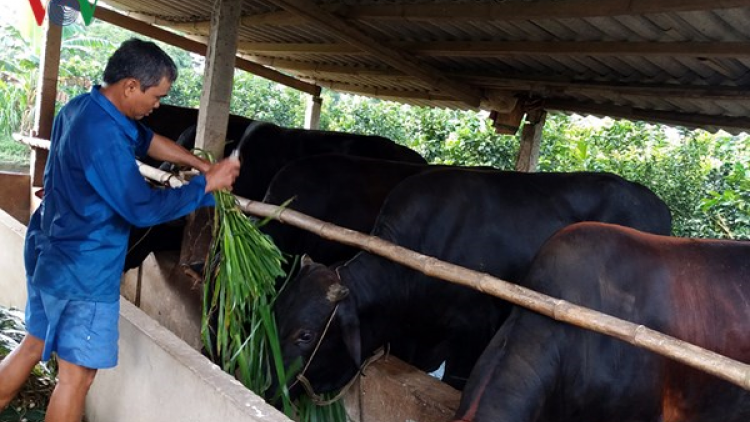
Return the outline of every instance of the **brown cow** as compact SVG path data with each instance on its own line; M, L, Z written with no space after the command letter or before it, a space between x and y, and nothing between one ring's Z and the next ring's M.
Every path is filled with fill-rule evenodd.
M750 420L750 393L734 385L661 356L607 336L564 324L517 306L492 340L475 367L464 391L456 419L460 421L545 422L744 422ZM597 223L579 223L561 230L541 248L522 284L529 288L651 328L744 362L750 362L750 242L687 239L652 235L619 226Z

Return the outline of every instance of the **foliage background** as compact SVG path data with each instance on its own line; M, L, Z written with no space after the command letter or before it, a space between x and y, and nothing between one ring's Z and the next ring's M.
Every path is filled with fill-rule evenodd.
M732 136L723 132L713 134L625 120L599 119L553 113L547 118L540 155L539 171L609 171L648 186L666 201L673 213L675 234L681 236L750 239L750 142L747 135ZM518 150L518 138L496 134L484 113L413 107L324 90L320 129L382 135L417 150L431 163L491 166L499 169L512 170ZM33 121L32 109L38 64L38 42L12 26L4 25L0 29L0 162L23 163L29 160L27 148L10 139L13 132L28 132ZM137 34L100 22L87 27L71 25L65 28L61 62L58 107L74 96L88 91L100 78L108 57L121 42ZM307 96L239 70L235 74L234 90L230 109L232 113L291 127L302 127ZM160 43L177 64L181 74L164 103L193 107L198 106L202 86L203 58Z

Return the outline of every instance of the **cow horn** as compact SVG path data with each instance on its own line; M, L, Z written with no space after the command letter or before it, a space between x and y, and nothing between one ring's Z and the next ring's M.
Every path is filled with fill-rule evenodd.
M301 258L301 267L304 267L310 265L314 263L313 259L308 255L307 254L303 254Z
M339 283L335 283L330 285L326 294L328 301L332 303L336 303L340 301L346 297L349 293L349 289L341 284Z

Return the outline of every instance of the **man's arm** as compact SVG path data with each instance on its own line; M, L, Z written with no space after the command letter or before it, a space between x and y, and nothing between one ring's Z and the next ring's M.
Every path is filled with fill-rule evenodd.
M208 161L196 156L186 149L167 138L161 135L154 133L147 154L151 157L158 160L171 162L183 166L188 166L196 169L203 173L207 172L211 166Z

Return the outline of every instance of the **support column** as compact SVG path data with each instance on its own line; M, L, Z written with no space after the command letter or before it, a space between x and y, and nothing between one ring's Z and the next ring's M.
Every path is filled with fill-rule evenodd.
M516 170L524 172L535 172L537 167L542 136L543 129L547 114L546 110L540 109L535 109L527 112L526 121L523 127L520 144L519 154L516 163Z
M51 23L46 18L42 42L43 48L40 59L40 68L35 102L33 136L49 140L51 135L54 118L59 70L62 33L62 27ZM44 169L46 165L48 154L47 150L33 147L30 160L31 188L31 213L39 206L40 200L35 195L43 186Z
M211 20L211 26L206 57L206 68L198 118L196 140L196 147L209 151L218 159L223 157L226 134L233 83L242 0L215 0Z
M215 0L212 14L210 31L206 56L206 67L198 117L195 147L211 152L218 162L224 155L230 101L232 92L242 0ZM211 220L213 213L204 208L189 215L184 229L179 264L187 275L200 279L200 275L193 269L198 262L204 260L209 248Z
M317 95L312 95L308 97L306 112L305 117L305 128L317 130L320 126L320 115L322 102L322 98L319 94Z

